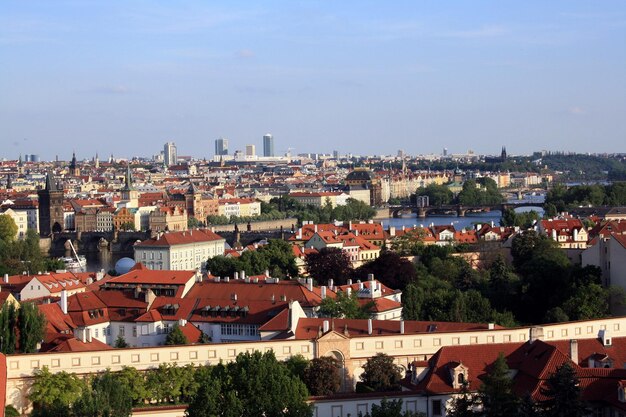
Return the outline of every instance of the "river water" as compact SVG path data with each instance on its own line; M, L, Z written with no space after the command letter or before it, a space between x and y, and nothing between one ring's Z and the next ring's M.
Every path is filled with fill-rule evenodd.
M458 230L468 227L472 227L477 223L492 223L498 227L502 214L500 210L490 211L492 212L467 214L465 217L459 217L455 215L444 215L428 216L424 218L418 218L416 214L405 216L398 218L388 218L379 220L383 225L385 229L391 226L398 228L404 227L439 225L447 225L452 224ZM103 250L97 253L88 253L84 254L87 260L87 271L93 272L103 269L107 272L115 267L115 263L120 259L124 257L133 257L133 253L113 253L108 250ZM512 204L519 203L537 203L538 207L523 207L515 209L517 212L521 212L533 210L538 212L540 216L543 216L543 210L541 204L544 202L545 196L541 195L525 195L522 200L509 200L508 202Z

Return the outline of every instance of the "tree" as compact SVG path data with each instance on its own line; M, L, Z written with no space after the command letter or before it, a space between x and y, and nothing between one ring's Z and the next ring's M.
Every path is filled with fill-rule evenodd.
M582 401L579 380L574 369L569 362L565 362L552 374L548 380L547 388L541 390L542 394L548 398L540 403L544 416L549 417L583 417L589 414L589 410L586 403Z
M431 206L437 206L446 205L451 203L453 199L453 194L448 187L444 185L440 185L433 183L424 188L420 188L416 190L415 196L420 195L420 196L424 195L429 197L429 202ZM415 201L415 197L413 195L410 200Z
M16 349L16 338L17 318L18 314L13 303L5 302L0 311L0 351L6 354L15 353Z
M237 392L230 390L231 382L231 378L225 371L225 367L221 364L213 368L209 367L200 368L199 372L196 372L199 388L189 403L185 415L191 417L239 417L243 414L244 410L242 402L237 396Z
M311 417L313 409L307 402L308 391L304 383L298 378L292 375L286 367L277 361L272 351L263 353L256 351L252 353L247 352L239 354L235 361L226 365L226 372L231 381L226 388L235 392L248 416L253 417ZM271 380L271 388L268 390L268 384Z
M23 302L18 312L19 334L19 344L21 352L26 353L32 353L37 352L38 346L42 341L43 339L46 322L45 316L43 314L35 304L31 302Z
M84 417L127 417L131 415L132 407L132 400L130 391L124 386L119 384L113 373L107 370L103 373L97 375L92 379L90 388L83 390L82 394L72 406L73 415Z
M6 405L4 411L4 416L7 417L19 417L22 415L21 414L16 408L11 405Z
M165 345L181 345L190 344L187 338L182 331L182 329L175 323L171 332L167 336L165 341Z
M114 345L115 348L125 348L129 347L129 346L125 339L122 335L118 335Z
M86 388L85 383L74 374L70 374L64 371L58 373L52 374L46 365L39 369L34 371L34 380L28 397L33 403L34 408L48 407L52 408L60 406L68 407L75 402Z
M502 417L515 415L518 408L518 400L512 389L513 382L509 374L509 368L503 353L500 353L488 373L484 378L483 383L479 391L479 395L483 408L484 417Z
M370 300L363 304L360 303L357 295L354 291L349 296L347 292L339 291L335 299L328 297L322 300L320 307L320 315L325 317L355 319L363 319L370 318L375 304L374 302Z
M366 416L375 417L423 417L426 415L423 413L417 413L410 411L402 411L402 406L403 402L401 399L395 400L389 400L386 398L382 398L380 405L376 404L372 404L371 413Z
M18 228L15 222L12 217L7 214L0 214L0 240L3 240L9 242L14 240L18 232Z
M280 277L287 276L294 277L298 275L298 268L296 264L291 244L281 239L270 239L268 244L261 247L259 251L268 261L272 276L276 276Z
M577 288L574 294L562 306L564 311L568 316L570 320L587 320L609 316L609 290L599 285L594 283Z
M312 395L320 396L333 394L339 391L341 387L341 376L340 371L341 365L337 359L330 357L322 357L311 360L304 372L304 381L309 390Z
M399 389L398 383L402 377L402 368L393 362L393 358L383 353L378 353L377 355L368 359L365 365L363 365L364 372L361 374L360 378L364 385L375 391L390 391Z
M391 251L381 252L379 257L363 265L356 270L354 276L366 277L370 274L374 274L374 277L383 284L393 289L398 289L403 290L408 283L416 279L416 275L415 268L412 262Z
M480 414L475 410L480 403L480 400L478 396L469 392L467 380L462 386L460 393L454 397L450 403L447 415L449 417L478 417Z
M323 248L318 252L313 252L306 255L305 262L308 273L313 278L319 283L325 282L330 279L334 280L335 285L344 285L353 272L350 260L346 254L340 249L332 247Z
M300 354L295 355L291 356L283 362L292 375L296 376L304 381L305 370L309 366L310 361Z
M148 392L146 388L146 383L144 374L139 372L135 367L123 366L121 371L119 371L113 374L117 383L127 391L130 395L133 405L138 405L142 403L144 399L148 397Z

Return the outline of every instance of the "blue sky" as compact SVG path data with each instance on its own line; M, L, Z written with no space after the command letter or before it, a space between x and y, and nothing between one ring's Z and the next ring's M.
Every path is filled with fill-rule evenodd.
M276 152L331 152L335 150L360 154L439 153L444 146L452 152L498 153L503 144L512 155L543 149L588 152L626 152L626 2L620 1L491 1L417 2L318 1L251 2L159 1L3 0L0 6L0 158L15 158L21 153L36 153L47 159L68 159L74 149L78 157L151 155L159 152L167 140L177 142L179 154L212 157L216 137L229 138L231 151L252 143L260 150L263 133L273 133Z

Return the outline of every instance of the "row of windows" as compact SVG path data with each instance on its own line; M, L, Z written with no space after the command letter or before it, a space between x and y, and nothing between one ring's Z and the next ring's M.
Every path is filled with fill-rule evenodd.
M238 324L221 324L221 334L224 336L234 335L241 336L258 336L258 326L254 325Z

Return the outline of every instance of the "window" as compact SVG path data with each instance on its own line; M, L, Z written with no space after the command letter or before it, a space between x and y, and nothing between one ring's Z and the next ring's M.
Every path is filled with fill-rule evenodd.
M99 330L100 329L96 328L94 330L94 337L97 338L99 337Z
M125 327L122 325L120 325L119 328L119 336L124 337L125 335Z
M440 416L442 415L441 404L441 400L432 400L432 412L433 416Z
M463 373L459 373L458 378L457 376L457 381L459 385L463 385L465 382L465 378Z
M137 326L133 326L132 331L132 333L133 337L137 337Z

